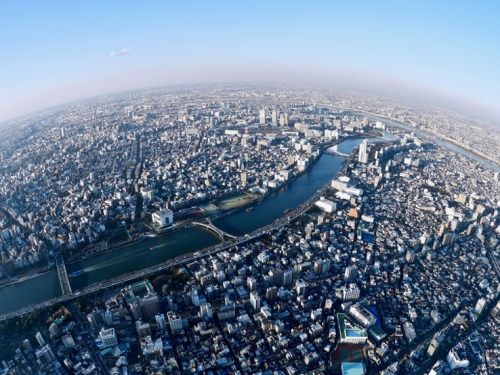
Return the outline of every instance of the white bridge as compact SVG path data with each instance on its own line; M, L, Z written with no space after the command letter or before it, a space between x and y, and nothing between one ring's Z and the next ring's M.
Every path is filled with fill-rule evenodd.
M237 237L221 230L214 225L213 224L209 218L207 218L207 223L197 221L193 221L192 224L199 226L204 227L216 233L221 239L224 242L226 238L225 237L232 239L236 239Z

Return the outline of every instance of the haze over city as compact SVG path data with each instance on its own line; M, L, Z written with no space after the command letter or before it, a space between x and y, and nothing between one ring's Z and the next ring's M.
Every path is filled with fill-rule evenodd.
M500 100L499 50L500 36L495 24L500 5L496 1L483 2L480 7L468 2L409 2L387 1L380 3L362 1L354 3L322 1L316 3L277 1L230 2L226 1L181 3L152 1L146 3L110 1L105 3L94 1L82 3L51 1L41 3L5 1L0 5L2 67L0 74L0 122L49 107L102 94L170 85L212 83L266 83L318 85L379 94L464 111L494 121L499 113L497 104Z

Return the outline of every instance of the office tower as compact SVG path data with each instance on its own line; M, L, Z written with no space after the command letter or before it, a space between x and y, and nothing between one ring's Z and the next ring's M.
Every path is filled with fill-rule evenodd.
M170 328L173 332L175 331L179 331L183 329L183 326L181 317L175 314L174 312L170 311L168 313L167 311L167 316L169 323Z
M272 112L272 124L273 126L277 125L277 112L278 111L274 110Z
M129 309L133 316L135 321L142 319L143 317L140 301L134 301L130 303L129 304Z
M136 321L136 328L139 338L143 338L147 336L151 336L151 330L150 325L151 324L140 321Z
M345 302L354 301L360 298L360 290L357 285L358 284L352 283L351 283L341 289L342 293L342 301Z
M272 278L272 282L274 286L279 286L283 285L284 273L281 269L278 268L271 270L270 273L269 273Z
M368 163L368 154L367 150L368 142L366 139L360 144L359 149L358 161L365 164Z
M280 126L285 126L285 118L284 114L280 114L280 118L279 116L280 122Z
M348 281L355 281L357 277L358 270L356 266L350 266L346 268L345 273L345 279Z
M413 263L415 260L416 256L415 252L414 252L410 250L408 250L406 254L406 259L408 263Z
M252 306L255 310L259 310L261 306L261 300L257 292L255 291L254 291L250 293L250 302Z
M210 128L214 128L216 124L216 120L214 116L211 116L209 121L210 127Z
M58 327L56 323L52 323L49 328L49 335L51 339L54 339L60 337L60 332Z
M266 122L266 111L265 109L261 109L259 112L259 120L260 124L265 124Z
M65 128L63 127L61 127L60 131L61 129L61 138L65 138Z
M153 317L159 313L160 311L160 306L157 294L155 293L147 293L141 300L141 305L143 314L145 318L149 318Z
M46 345L46 344L42 335L40 332L37 332L36 336L35 336L40 346L42 346L42 347Z
M165 316L163 314L159 314L155 316L156 324L157 322L158 329L163 330L165 330L166 326Z
M114 328L104 329L104 328L99 332L99 336L102 342L104 347L116 346L118 344L117 339L116 333Z
M205 303L200 305L200 317L203 318L208 317L206 318L211 318L213 317L213 313L211 304L209 303Z
M25 339L23 342L23 344L26 350L30 351L28 352L33 352L33 348L30 341L28 340L30 339Z
M283 285L288 285L292 284L293 278L293 270L291 269L284 271L283 276Z
M308 285L307 284L304 280L300 279L296 280L296 286L295 284L297 296L301 296L306 297L307 293L307 289Z
M71 335L65 335L61 337L63 344L65 348L69 349L73 349L75 347L75 343Z
M257 282L255 278L253 277L248 277L247 280L247 287L250 292L258 290L257 289Z
M46 345L41 348L36 350L35 354L40 365L45 366L52 364L52 363L55 359L55 355L53 354L52 350L49 345Z
M278 294L278 290L276 286L272 286L266 289L266 298L268 301L272 301L276 300Z
M289 123L289 117L288 113L285 113L284 116L284 124L286 127Z

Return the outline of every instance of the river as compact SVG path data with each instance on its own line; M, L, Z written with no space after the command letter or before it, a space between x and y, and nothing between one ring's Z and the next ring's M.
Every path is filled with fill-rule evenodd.
M354 114L358 115L362 115L369 118L383 122L391 126L401 128L413 132L422 138L429 138L434 142L442 146L454 151L467 157L490 168L495 171L500 171L500 167L484 159L477 155L473 154L466 150L454 144L419 130L410 126L381 117L371 114L361 112L353 111Z
M149 239L87 259L67 265L68 276L76 272L79 274L69 278L73 292L94 284L128 273L146 268L184 254L196 251L220 243L219 239L213 232L197 227L193 227L175 231L159 237ZM312 167L289 184L282 187L265 198L261 204L255 204L252 212L240 211L228 216L218 219L213 223L223 230L236 235L241 235L267 225L283 215L287 208L293 209L308 199L337 173L344 161L344 157L323 154ZM8 313L29 305L42 302L61 295L61 290L56 272L52 271L38 277L0 288L0 314ZM343 141L339 146L339 152L348 153L355 147L361 143L361 139Z

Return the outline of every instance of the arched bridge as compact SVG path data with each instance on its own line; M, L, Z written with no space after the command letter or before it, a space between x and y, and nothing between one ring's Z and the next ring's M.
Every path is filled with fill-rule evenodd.
M226 238L236 239L237 237L221 230L214 225L213 224L209 218L206 219L207 223L198 221L193 221L192 224L199 226L204 227L214 232L220 237L222 241L225 241L225 237Z

